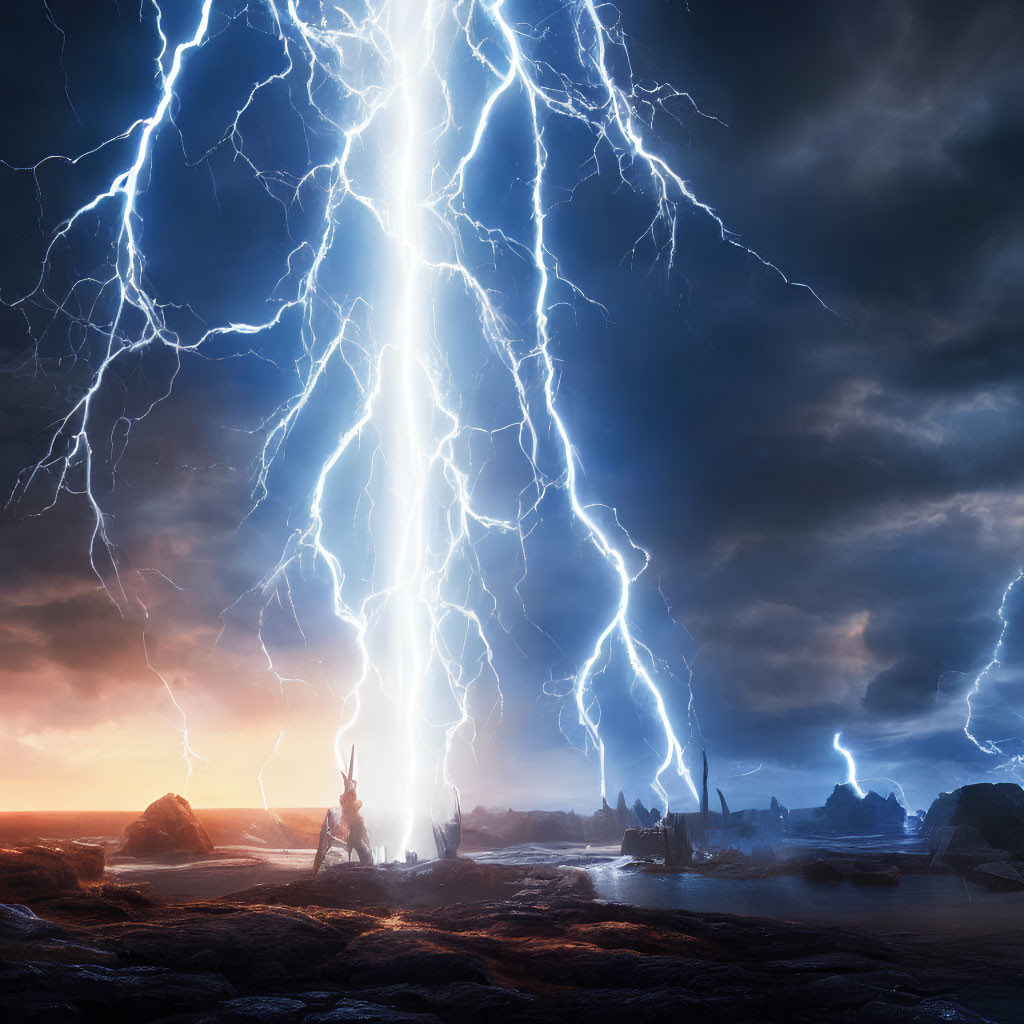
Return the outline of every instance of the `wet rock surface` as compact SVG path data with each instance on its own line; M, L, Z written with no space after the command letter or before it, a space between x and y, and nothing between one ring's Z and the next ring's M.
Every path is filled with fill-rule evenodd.
M224 899L183 903L127 899L122 887L98 887L85 898L43 900L33 906L38 918L64 929L65 940L15 910L16 919L31 922L16 947L0 947L0 1019L7 1021L160 1021L166 1024L389 1022L616 1022L625 1020L808 1024L829 1021L981 1022L955 994L960 990L1021 976L1021 944L1007 940L997 953L976 939L931 941L714 914L647 909L592 900L581 872L456 861L437 861L408 869L342 868L313 882L257 887ZM77 950L78 962L47 959L46 950L56 944Z
M0 943L29 941L45 938L62 937L65 933L63 929L52 923L39 918L30 908L20 905L0 904Z

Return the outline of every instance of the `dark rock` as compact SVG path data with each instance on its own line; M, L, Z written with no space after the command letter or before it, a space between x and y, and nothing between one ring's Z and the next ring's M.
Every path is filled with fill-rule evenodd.
M19 903L62 896L77 892L80 888L79 879L67 857L58 850L40 846L33 846L19 849L0 849L0 902Z
M724 795L721 790L716 788L717 793L720 801L722 818L722 827L724 828L729 826L730 820L730 811Z
M789 831L790 825L790 812L773 795L767 814L762 813L759 818L762 829L779 832Z
M897 866L893 865L883 869L855 870L850 878L853 884L860 886L896 886L900 884L901 878L901 871Z
M1024 824L1010 830L1006 839L1007 844L1006 848L1012 855L1012 859L1017 860L1024 860Z
M890 832L903 832L907 813L892 794L886 800L872 790L860 799L848 784L837 784L824 806L814 812L819 824L815 825L816 830L829 835L860 835Z
M12 999L0 997L0 1019L6 1024L69 1024L86 1020L82 1013L70 1003L59 999L46 998L27 1000L16 998Z
M474 834L478 835L477 847L491 849L507 845L527 843L582 842L592 841L594 830L593 819L586 819L572 812L556 811L518 811L494 812L478 807L463 817L464 848L468 848L468 842Z
M369 1001L380 1002L414 1014L435 1013L444 1020L473 1022L480 1021L508 1022L516 1024L540 1019L537 997L508 987L465 982L431 987L401 984L361 991L360 995Z
M143 856L168 853L208 854L213 852L214 846L204 827L200 824L187 800L180 796L169 793L148 806L141 817L128 825L125 830L122 852L135 856Z
M57 996L101 1019L110 1019L109 1008L116 1007L117 1018L153 1016L215 1004L234 995L234 990L222 976L205 974L183 974L151 966L118 968L45 963L28 963L0 962L0 995L25 994L29 1002L47 995Z
M47 940L19 945L16 962L0 966L0 1021L9 1007L51 1007L50 1017L36 1013L35 1020L60 1021L80 1012L93 1024L224 1024L295 1019L322 1024L355 1020L400 1024L538 1024L553 1020L619 1024L624 1021L705 1021L716 1024L779 1020L802 1024L874 1019L918 1023L972 1019L953 1002L929 1004L935 992L961 992L994 976L993 959L1004 976L1020 970L1014 937L1006 937L994 959L974 940L928 945L887 934L885 941L859 932L705 912L643 908L588 899L559 886L567 874L551 867L476 864L457 860L406 867L349 869L352 885L337 891L327 879L253 888L245 898L157 904L125 922L63 914L73 941L51 941L62 948L89 938L126 968L45 962ZM476 901L466 901L467 886L479 887ZM404 895L416 897L414 907L399 900Z
M306 1004L296 999L265 996L253 996L234 999L221 1004L217 1012L217 1021L226 1024L290 1024L299 1019L306 1010Z
M67 934L64 929L35 915L27 906L0 904L0 942L21 942L63 937Z
M666 846L665 830L661 828L630 828L625 830L620 851L620 856L664 858Z
M328 976L360 987L385 984L399 977L412 984L437 985L459 982L475 982L485 984L491 981L485 961L472 953L439 948L432 934L407 931L398 935L374 932L362 935L353 940L328 968Z
M932 869L947 863L959 868L1000 860L1010 859L1010 855L1007 851L997 850L990 846L978 830L972 826L966 825L953 826L947 825L936 829L931 833Z
M362 1024L440 1024L440 1019L432 1013L412 1013L366 1002L354 1000L343 1000L330 1010L313 1014L305 1018L305 1024L349 1024L349 1022L362 1022Z
M847 1011L843 1019L855 1024L870 1022L874 1024L995 1024L991 1020L982 1017L958 1005L943 999L926 999L913 1006L903 1006L881 1001L873 1001L856 1010Z
M664 818L665 864L669 866L680 866L692 862L693 849L688 837L685 813L667 813Z
M626 802L624 792L620 790L618 795L615 813L617 827L620 833L627 828L637 826L638 822Z
M994 891L1015 891L1024 890L1024 862L1016 862L998 861L969 867L965 873L966 878L970 881Z
M944 826L969 825L977 829L986 842L996 849L1009 849L1011 833L1024 825L1024 791L1017 783L981 783L962 787L950 793L943 793L932 803L922 826L922 833L932 833Z
M824 860L816 860L804 863L801 868L801 875L809 881L818 883L827 882L841 882L844 876L842 872L836 865Z
M640 828L652 828L657 825L661 818L661 813L658 807L653 807L648 811L638 797L632 808L632 813Z
M325 1007L333 1004L338 998L338 993L330 991L303 991L296 994L294 998L298 999L308 1006L319 1007Z
M587 841L593 843L606 843L619 840L623 831L615 811L608 803L606 799L602 798L602 807L585 823L584 834Z

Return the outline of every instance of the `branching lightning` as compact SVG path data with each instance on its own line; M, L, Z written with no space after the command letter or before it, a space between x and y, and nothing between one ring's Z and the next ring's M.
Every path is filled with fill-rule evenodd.
M555 312L591 300L564 274L548 214L563 194L552 179L550 144L564 128L590 135L594 150L581 178L598 177L610 159L617 183L648 198L651 219L635 245L650 244L670 265L675 258L684 208L709 218L722 237L791 283L775 265L742 244L658 149L654 119L682 103L704 117L686 93L634 79L624 32L614 7L585 0L549 4L537 25L516 20L505 0L353 0L343 3L268 0L228 13L203 0L192 35L172 49L158 2L150 0L160 40L157 105L119 135L76 157L50 156L23 171L37 175L49 160L75 164L113 145L130 145L130 161L106 188L58 225L34 290L14 302L37 339L60 321L101 342L86 384L54 428L43 456L19 478L15 499L45 480L52 506L63 493L84 495L92 516L90 563L121 612L130 604L110 520L94 483L97 454L127 444L129 431L155 405L120 416L112 439L98 411L131 361L154 349L171 354L173 364L157 402L170 396L183 360L236 344L230 355L268 358L256 346L287 331L302 340L293 395L263 421L251 500L254 512L273 494L275 471L289 440L324 391L342 379L352 399L326 450L302 453L310 472L305 508L293 521L279 560L248 595L264 611L274 600L300 618L292 593L311 569L324 580L331 612L358 653L355 678L339 684L344 711L335 750L360 713L366 688L375 685L393 707L401 760L405 849L432 774L452 786L447 755L458 736L473 740L476 691L494 691L490 714L499 714L502 700L494 644L504 627L498 591L490 583L485 549L491 538L510 540L516 553L514 593L526 578L531 535L547 512L561 504L617 593L585 649L567 695L585 745L596 753L603 796L607 769L596 680L620 658L619 681L637 694L656 728L660 762L650 785L667 808L666 773L674 772L696 799L685 737L676 729L659 659L639 637L631 618L634 586L650 560L609 509L585 495L579 459L559 397ZM216 31L236 19L247 19L276 44L279 60L251 89L213 150L228 151L286 212L304 217L264 320L185 330L175 307L156 293L147 274L147 254L161 239L144 235L140 198L149 188L155 138L174 124L177 89ZM248 144L248 125L262 99L284 89L309 138L332 140L331 153L298 175L264 167ZM498 121L518 124L530 164L522 171L523 229L504 227L475 196ZM492 360L514 415L498 424L472 419L451 367L467 351ZM111 256L104 275L80 276L63 288L54 265L99 223L112 226ZM339 279L339 256L364 245L376 254L389 281L371 296ZM518 492L510 503L484 493L478 451L501 452ZM515 273L517 294L529 294L525 316L513 309L505 281ZM355 496L340 513L335 494L341 480ZM264 771L284 739L283 730L258 775L262 796ZM469 318L444 312L453 303L473 309ZM261 652L284 689L260 632ZM186 760L194 758L182 710Z
M999 665L1005 638L1009 623L1006 617L1007 604L1017 583L1024 579L1024 568L1007 584L1003 592L997 614L1000 624L1000 631L989 660L976 674L965 696L965 702L967 711L963 729L965 736L976 748L986 754L1008 758L1007 762L999 767L1015 769L1024 767L1024 755L1010 755L993 740L980 739L972 732L973 702L978 696L985 681L995 667Z

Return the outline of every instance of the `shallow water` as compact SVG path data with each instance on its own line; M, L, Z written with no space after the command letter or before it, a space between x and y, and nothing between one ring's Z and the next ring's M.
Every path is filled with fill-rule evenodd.
M628 858L590 867L598 898L652 907L761 916L793 921L865 924L894 931L976 931L989 933L998 929L1024 929L1024 892L994 893L970 884L957 874L905 875L897 887L854 886L851 882L813 883L793 875L751 880L718 879L689 873L662 875L624 868Z

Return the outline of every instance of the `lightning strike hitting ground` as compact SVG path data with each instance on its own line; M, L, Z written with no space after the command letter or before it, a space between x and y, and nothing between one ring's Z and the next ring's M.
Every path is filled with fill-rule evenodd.
M1007 757L1008 761L999 768L1014 770L1024 768L1024 755L1009 755L995 741L978 738L972 731L973 701L980 693L983 683L993 669L1000 664L1000 658L1008 626L1006 615L1007 603L1017 583L1024 579L1024 570L1020 570L1004 589L997 613L1000 624L1000 631L989 660L976 675L965 697L967 712L963 728L965 736L979 750L989 755Z
M856 765L851 752L840 745L841 732L837 732L834 737L833 744L834 750L841 754L847 763L848 773L846 784L850 786L861 800L866 796L866 792L860 786L857 779Z
M297 379L293 394L260 424L252 512L272 499L287 444L330 388L334 439L301 457L308 474L304 507L293 514L280 559L239 603L256 600L260 627L272 601L301 621L295 589L325 579L325 601L358 659L354 678L333 681L343 708L336 750L373 689L390 709L405 821L402 849L411 846L414 818L436 784L454 786L447 755L458 739L471 744L481 715L500 717L502 700L494 643L505 629L506 600L519 600L534 532L561 509L600 565L615 595L608 609L595 600L596 625L564 695L584 746L596 752L603 796L607 771L598 688L609 681L632 692L653 727L660 760L650 786L667 808L666 774L672 771L696 799L686 751L693 729L692 696L670 692L690 677L687 665L675 679L635 631L632 597L649 559L611 510L587 496L571 428L560 403L555 318L591 300L568 279L548 220L567 192L552 170L551 143L569 131L589 137L592 153L574 185L612 173L615 185L646 197L651 215L632 252L647 244L669 264L675 259L684 208L710 219L721 237L787 280L778 268L739 242L659 150L654 122L681 104L703 117L687 93L635 80L617 10L588 0L527 6L495 0L384 0L335 4L272 0L231 9L203 0L190 35L172 48L159 4L151 8L159 38L157 103L120 134L76 157L50 156L23 170L36 176L52 160L74 167L112 147L130 156L106 188L68 216L53 234L35 290L14 302L38 340L62 324L88 341L75 347L75 359L90 362L89 379L54 428L44 455L20 478L15 498L43 484L53 505L63 493L83 495L92 515L92 568L124 615L135 599L124 581L121 554L94 478L127 443L131 428L172 391L185 359L250 357L281 365ZM153 286L147 268L161 237L144 232L143 198L153 185L154 146L161 132L184 132L175 120L179 91L212 40L239 19L273 43L277 55L199 164L225 151L280 205L294 240L264 319L199 326ZM310 160L301 173L269 167L252 138L261 104L282 94L301 123ZM172 357L158 396L143 409L122 412L111 429L105 409L131 367L154 350ZM488 170L512 125L523 162L503 199L517 214L500 216ZM101 271L62 282L60 268L86 237L110 231L110 255ZM489 391L476 402L460 368L473 361L489 366ZM512 498L481 483L499 455ZM272 350L285 335L301 342L293 365ZM278 674L259 628L259 646L283 692L288 679ZM282 731L258 774L261 794L265 769L286 736ZM182 711L184 752L191 771L188 724Z

